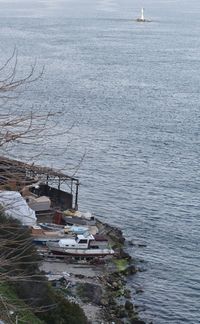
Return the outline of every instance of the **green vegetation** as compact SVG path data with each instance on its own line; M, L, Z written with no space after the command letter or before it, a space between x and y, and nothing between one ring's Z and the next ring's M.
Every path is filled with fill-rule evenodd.
M68 302L65 298L51 287L46 278L39 270L40 259L30 237L29 230L23 227L15 220L6 218L2 211L0 211L0 298L0 314L4 314L4 318L8 318L17 314L19 318L17 321L35 323L62 324L86 324L87 322L85 315L81 308L76 304ZM5 323L14 323L11 318ZM9 311L14 312L12 315L9 315Z
M117 268L117 271L121 272L125 271L129 264L129 263L127 259L115 259L114 262Z
M11 321L15 322L17 316L18 322L19 324L24 323L28 323L28 322L36 324L41 324L45 323L45 322L41 320L36 316L34 314L27 306L24 301L20 300L10 285L6 283L0 283L0 297L1 295L0 304L0 309L1 319L3 319L6 323Z

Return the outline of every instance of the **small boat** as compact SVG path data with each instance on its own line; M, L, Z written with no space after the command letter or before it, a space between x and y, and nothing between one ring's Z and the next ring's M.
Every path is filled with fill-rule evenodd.
M65 235L64 230L57 230L57 228L56 228L53 230L46 230L41 227L41 226L36 225L31 227L31 233L32 239L34 244L39 245L46 245L47 242L58 242L61 238L65 238L66 237L66 233Z
M39 245L46 246L48 242L59 242L60 238L56 237L35 237L34 239L33 237L33 242L35 245Z
M90 228L87 226L81 225L83 226L73 225L59 225L52 223L39 223L39 225L43 230L52 232L53 231L57 231L66 234L70 233L77 234L84 234L86 232L90 232Z
M87 232L89 232L89 227L83 226L72 225L72 226L71 226L68 225L64 227L64 233L67 233L65 234L70 233L79 234L83 234Z
M74 238L66 239L60 239L59 242L49 242L48 241L47 246L52 254L57 255L79 256L80 257L103 257L107 255L113 255L115 251L111 249L107 244L104 246L99 246L93 235L89 235L86 237L83 235L78 235Z
M92 226L96 224L96 221L94 217L91 217L91 219L79 218L81 217L73 216L64 216L62 217L65 223L65 224L72 225L81 225Z
M144 16L144 8L141 8L141 16L135 20L138 22L150 22L150 20L145 19Z
M60 225L52 223L39 223L39 225L43 230L54 231L59 231L64 230L64 225Z

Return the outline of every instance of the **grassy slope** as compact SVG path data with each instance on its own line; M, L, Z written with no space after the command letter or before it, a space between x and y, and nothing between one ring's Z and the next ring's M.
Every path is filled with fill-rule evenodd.
M20 300L14 291L10 286L9 284L5 283L0 283L0 297L1 295L0 302L0 319L1 319L7 322L8 321L10 322L15 321L16 315L18 316L18 323L26 323L43 324L44 322L35 316L33 313L22 300ZM8 316L9 311L14 311L13 315L10 315L10 320ZM16 313L15 310L16 310L18 311Z
M86 324L87 320L83 311L78 305L66 301L64 297L58 294L49 284L44 276L39 270L38 266L39 258L36 250L32 243L29 231L22 227L19 222L6 218L4 214L0 209L0 265L2 264L0 271L0 275L2 272L2 277L0 277L0 317L3 321L3 312L5 317L8 312L4 311L5 307L4 299L5 300L9 310L17 310L19 319L18 318L18 323L31 323L38 324L42 323L55 324ZM13 323L13 320L4 319L6 323Z

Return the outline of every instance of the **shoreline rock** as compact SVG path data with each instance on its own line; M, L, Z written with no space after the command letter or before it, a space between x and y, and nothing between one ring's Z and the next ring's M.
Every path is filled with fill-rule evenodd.
M136 324L145 324L145 322L139 319L138 311L131 300L131 293L127 286L127 279L138 271L134 264L132 259L128 253L124 250L125 239L124 239L122 231L116 228L97 220L99 230L108 238L109 242L112 246L117 246L115 249L116 253L115 256L105 258L105 261L94 263L95 262L75 263L59 264L53 264L51 262L45 270L52 267L53 271L57 270L57 271L65 269L65 264L70 274L64 286L68 289L60 289L67 299L73 297L76 302L82 307L88 319L88 322L92 324L105 324L110 323L121 324L125 323Z
M104 223L97 219L97 225L99 229L99 233L105 235L115 252L115 256L109 256L102 260L96 260L76 262L70 259L66 260L45 259L42 261L41 268L46 274L49 273L60 276L64 274L64 280L58 280L52 281L55 289L57 289L68 299L78 303L85 311L89 322L93 324L98 323L124 323L143 324L146 322L139 320L138 312L131 301L131 294L127 286L127 278L135 274L138 270L135 266L131 257L125 250L125 239L121 230L114 226ZM14 176L16 168L21 176L9 189L19 191L23 189L26 181L36 183L36 178L30 178L29 173L38 174L38 180L42 172L49 180L49 175L58 177L58 189L53 188L53 192L57 194L61 193L60 186L60 178L64 178L67 182L70 178L55 170L48 168L42 168L38 166L25 164L19 161L11 160L4 158L2 160L5 170L12 170ZM52 221L53 212L53 208L47 213L40 213L36 216L41 217L43 221L49 217ZM54 204L62 209L67 207L62 207L60 196L60 202L57 198ZM78 179L73 179L76 183L76 193L78 196L78 187L79 183ZM68 202L72 206L73 200L71 195ZM74 210L78 207L76 198ZM8 185L6 182L3 186ZM50 189L46 183L47 188Z

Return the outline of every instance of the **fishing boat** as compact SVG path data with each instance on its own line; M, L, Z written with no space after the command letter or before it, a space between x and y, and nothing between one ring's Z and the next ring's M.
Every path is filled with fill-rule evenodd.
M114 250L112 250L108 245L106 240L104 245L99 243L98 245L98 241L95 241L95 239L93 235L89 235L86 237L83 235L78 235L74 238L65 239L61 239L57 242L48 242L47 245L49 252L55 255L67 255L71 256L88 257L103 257L107 255L112 255L114 254Z

